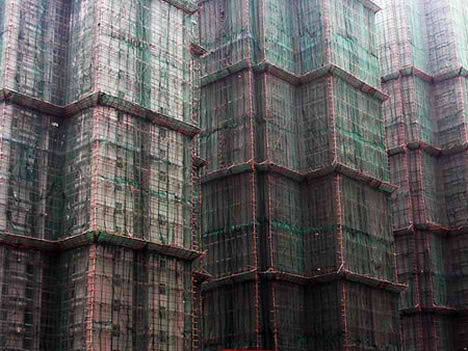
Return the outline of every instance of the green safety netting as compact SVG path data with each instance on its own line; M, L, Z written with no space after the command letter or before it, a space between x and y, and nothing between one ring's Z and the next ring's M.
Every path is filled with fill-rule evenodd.
M204 292L203 327L204 349L209 350L218 350L222 347L244 348L247 349L256 347L256 303L255 299L256 291L255 283L249 282L236 285L229 284L219 289Z
M425 81L420 78L419 77L402 77L398 80L385 83L384 88L391 97L383 104L383 114L387 131L386 136L386 142L389 149L399 146L405 142L407 143L420 141L428 143L432 145L437 145L437 132L438 128L432 114L433 97L430 83Z
M380 86L374 27L374 11L359 2L347 2L340 0L321 1L317 0L297 0L286 2L278 0L253 2L246 0L227 1L218 0L203 2L201 29L202 34L201 43L211 54L203 59L203 74L224 75L226 67L238 65L246 61L257 64L267 62L293 74L304 74L318 69L327 64L334 64L373 86Z
M130 348L147 349L162 348L180 350L191 348L192 319L191 308L192 287L191 264L182 260L149 252L136 252L130 249L109 246L85 247L68 251L58 255L42 253L32 250L23 250L5 246L1 248L2 274L0 282L3 298L0 307L0 346L5 349L29 350L33 349L64 350L81 349L92 346L96 349L123 349Z
M447 73L456 70L461 66L466 66L468 58L466 54L466 38L468 31L468 26L465 20L468 9L466 2L459 0L448 2L439 0L433 1L416 1L392 0L381 4L384 10L377 13L378 42L380 63L383 76L389 78L394 77L399 70L413 67L425 73L435 75Z
M270 284L254 280L253 270L288 273L300 276L317 276L342 270L351 271L362 285L365 276L381 281L395 281L393 245L389 195L358 181L334 175L300 181L297 172L318 171L339 162L357 175L385 181L389 178L380 99L356 88L357 79L376 87L380 86L375 38L373 10L360 2L300 0L292 1L204 0L200 11L201 45L209 52L202 60L201 119L200 152L209 162L204 172L203 185L202 233L205 269L220 281L207 286L203 294L207 309L204 316L204 342L207 349L255 347L259 336L261 345L268 348L277 324L277 345L281 350L337 349L344 345L344 330L338 326L348 319L353 345L368 347L377 345L398 351L398 295L379 289L363 288L373 302L343 317L337 306L345 287L325 291L321 284L308 289L281 281ZM297 84L297 77L323 68L331 63L350 73L350 77L326 76ZM255 170L250 161L270 163L291 174L291 178L262 169ZM378 327L359 328L359 324L372 318L379 319ZM272 66L277 66L276 76L262 70ZM260 329L251 323L259 320ZM323 289L321 296L313 295Z
M6 215L0 223L3 230L11 233L46 239L60 239L90 231L102 231L127 237L140 238L155 242L190 248L192 241L191 219L192 199L191 143L190 138L110 108L101 107L90 109L64 121L11 105L4 105L2 122L3 130L1 173L5 183L1 191L1 207Z
M306 308L308 312L307 319L308 330L305 335L309 349L339 349L346 345L356 348L373 348L377 345L383 349L390 350L400 350L399 331L399 320L398 311L396 307L398 299L397 295L354 283L336 282L311 287L307 291ZM342 307L346 302L346 308ZM345 324L347 331L345 335Z
M402 336L405 341L406 350L416 351L422 347L428 348L433 347L437 347L440 349L451 351L457 350L453 343L455 336L455 321L453 317L441 315L428 314L421 316L403 316L401 320L402 328Z
M214 170L240 164L249 161L254 151L259 162L267 160L284 167L299 170L313 170L328 166L335 161L347 166L361 173L386 181L389 177L383 127L380 108L380 101L357 90L347 82L339 78L326 78L298 87L266 74L254 78L252 72L244 71L209 84L202 89L201 125L203 129L199 141L201 156L211 161L205 171ZM330 116L331 110L335 114Z
M195 3L187 1L178 1L179 8L165 1L134 0L130 1L110 0L96 2L85 0L70 2L46 0L32 2L23 0L12 0L2 4L0 11L2 25L0 60L2 67L8 68L2 78L2 86L58 105L68 104L79 100L96 91L104 92L125 101L134 103L176 119L191 122L197 94L197 73L190 52L190 44L198 42L198 25L196 15L185 11L196 8Z
M36 110L4 100L0 105L0 228L3 237L21 238L22 242L49 248L62 248L54 241L79 237L68 241L69 247L95 241L101 244L60 252L48 253L5 246L0 247L1 273L0 348L11 350L75 350L89 348L107 350L142 349L191 350L193 340L192 281L192 265L190 261L151 252L150 248L173 247L171 252L186 253L194 248L193 238L194 204L200 197L193 195L192 138L173 127L197 124L199 72L190 44L198 44L197 1L105 0L101 1L9 0L0 2L0 86L11 91L16 103L33 103ZM86 99L91 93L105 93L113 108L98 105L107 102L97 96ZM159 126L157 120L148 120L159 115L172 129ZM122 245L145 246L149 250L126 249ZM140 115L121 112L130 108L144 112ZM65 111L62 106L77 102L73 108Z
M91 92L98 90L180 120L192 121L192 101L194 92L190 46L192 42L197 43L197 18L163 1L135 0L131 1L109 0L99 3L84 1L74 3L71 13L70 42L70 81L68 99L69 103L79 99ZM90 30L98 20L99 26Z

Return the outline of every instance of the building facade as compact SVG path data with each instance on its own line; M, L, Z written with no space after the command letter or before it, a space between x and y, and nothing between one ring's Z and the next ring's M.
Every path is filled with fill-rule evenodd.
M378 8L372 1L324 0L206 0L201 2L200 15L201 44L209 53L202 58L200 153L208 162L201 177L203 198L202 235L205 269L213 277L202 285L203 307L203 349L211 351L223 349L319 350L400 350L398 298L401 288L396 275L390 203L390 193L396 189L390 182L381 105L387 97L381 90L374 15Z
M199 256L197 224L197 167L200 163L194 155L194 139L198 131L198 85L199 61L193 50L198 43L197 4L190 1L98 0L9 0L0 2L0 84L2 89L0 123L0 348L6 350L188 350L196 348L192 303L195 295L191 263Z
M462 1L406 1L392 0L382 2L383 11L378 14L379 55L381 63L383 89L390 97L384 104L384 110L391 179L399 188L393 195L393 228L397 253L399 280L410 287L402 294L400 302L403 344L407 350L462 350L468 347L468 327L466 315L467 297L467 230L468 210L465 198L467 186L467 130L466 115L467 88L466 69L468 60L467 41L467 21L468 5Z

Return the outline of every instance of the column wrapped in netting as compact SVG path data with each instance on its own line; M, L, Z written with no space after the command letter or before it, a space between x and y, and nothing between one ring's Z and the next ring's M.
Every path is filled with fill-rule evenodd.
M307 311L306 318L307 327L306 331L308 349L332 350L344 349L345 345L351 349L364 349L380 345L390 350L399 350L399 316L397 307L398 296L393 293L350 282L332 282L310 287L307 293L306 307Z
M382 180L388 180L387 158L384 140L384 129L379 100L360 91L344 80L335 77L317 80L302 87L299 94L298 103L302 104L300 114L299 129L303 131L304 146L305 168L316 169L327 166L334 162L338 162L357 171Z
M343 69L358 79L372 86L376 87L380 87L379 71L375 33L375 12L376 8L372 8L369 3L366 4L362 1L328 0L326 1L321 1L322 21L325 31L325 39L327 54L327 63L332 63ZM309 6L313 6L316 0L302 0ZM307 72L312 69L306 69Z
M344 177L340 177L336 197L340 196L341 216L345 256L344 255L345 267L356 273L365 274L381 280L396 281L396 274L394 264L394 251L389 208L389 199L387 194L365 186L354 180Z
M390 96L388 100L384 102L383 109L383 113L386 129L386 142L389 149L398 147L405 143L413 143L420 142L427 143L431 145L437 145L437 124L432 109L433 101L432 88L430 83L418 77L410 76L388 81L383 84L383 88Z
M242 282L234 284L229 283L223 286L208 290L204 292L203 327L204 350L215 351L226 347L236 349L255 349L257 344L257 307L255 299L256 293L256 282Z
M395 236L395 244L398 278L399 282L408 286L408 288L400 294L400 298L399 309L411 309L417 307L420 300L419 297L420 296L418 279L418 268L416 264L417 261L415 253L416 253L415 249L416 245L414 232L409 234Z
M254 3L249 10L249 3L244 0L228 1L227 0L203 1L201 29L202 35L201 43L210 53L203 61L203 75L215 74L211 78L228 74L226 67L245 67L252 63L267 63L276 66L289 73L302 74L317 70L328 64L334 64L361 80L373 86L379 86L378 62L374 28L374 12L376 8L357 1L352 3L339 0L297 0L286 3L278 0Z
M399 153L389 157L390 176L394 185L398 186L398 189L391 194L391 203L393 230L395 231L409 229L413 223L413 205L409 183L409 170L408 155L405 153Z
M429 51L429 44L427 38L429 29L426 20L427 10L424 1L414 1L394 0L392 1L381 1L380 5L383 9L376 14L378 51L381 71L381 75L386 78L391 78L399 75L399 70L414 66L423 72L431 73L432 69L430 65Z
M344 338L344 317L342 309L343 299L343 293L341 283L329 283L310 287L306 289L306 298L305 302L306 314L306 325L305 332L308 348L313 349L338 349L342 349L345 343Z
M370 188L357 181L338 175L311 181L305 189L307 198L305 205L310 216L304 225L307 229L305 239L307 256L305 266L308 273L314 276L318 276L345 268L356 273L366 275L383 280L391 281L395 280L393 241L391 226L391 220L387 194Z
M468 153L465 151L457 154L444 156L439 163L443 173L443 182L445 190L444 194L447 211L447 216L448 224L452 226L461 226L466 224L468 220L467 214L467 206L466 195L468 183Z
M95 91L101 91L130 103L134 103L179 120L190 122L192 118L193 87L192 82L194 73L191 61L190 46L191 42L198 42L197 36L198 24L195 16L165 1L156 1L150 2L137 0L127 1L114 1L102 0L97 2L83 1L73 3L71 11L69 57L70 83L67 90L67 102L76 101Z
M384 83L382 87L385 92L390 96L383 104L382 109L382 114L385 125L385 141L387 149L391 150L395 148L400 147L407 141L407 124L403 109L403 99L401 81L395 79Z
M332 132L333 128L330 124L334 123L330 119L327 99L326 80L320 80L306 85L298 93L298 99L301 103L299 112L298 129L301 133L303 166L305 168L310 168L314 169L326 166L333 158L329 150L333 148L333 144L332 140L333 136Z
M197 84L193 84L197 73L191 58L190 44L198 41L198 23L194 12L198 6L192 1L167 2L163 1L148 2L143 0L121 1L102 0L98 1L81 0L72 3L48 0L35 1L27 0L11 0L0 7L0 26L2 30L0 49L0 64L3 68L0 82L2 86L45 102L62 105L79 100L94 92L104 92L130 103L134 103L179 120L191 122Z
M468 58L466 54L468 30L465 24L466 16L468 13L468 7L466 2L458 0L447 2L442 0L432 1L427 0L423 2L426 10L426 25L428 29L428 53L431 64L431 69L433 74L442 74L454 71L462 66L466 66L468 62Z
M465 316L462 317L457 320L456 325L456 329L455 336L458 344L464 347L468 344L468 318Z
M43 239L54 239L61 230L61 226L63 210L63 179L61 175L63 167L63 157L60 152L64 146L60 125L61 119L5 102L0 105L1 122L0 165L0 230L7 233Z
M197 256L194 203L198 198L194 185L197 169L203 162L192 155L192 140L197 131L199 94L198 39L197 0L150 1L90 0L8 0L0 3L0 86L3 90L0 108L0 229L2 240L0 247L0 350L145 350L166 349L183 351L191 348L197 332L192 313L192 259ZM108 244L86 246L92 239ZM122 244L142 249L138 251L118 246Z
M433 88L433 95L432 93L434 113L438 129L438 144L445 149L449 149L464 143L468 140L468 136L467 115L468 111L467 107L468 99L468 83L466 78L460 77L455 78L437 83Z
M436 234L426 231L416 231L414 235L417 265L419 288L419 295L420 299L419 304L430 307L437 306L454 306L453 292L449 284L450 274L447 257L448 252L447 247L447 241L442 237Z
M305 264L305 270L313 274L320 274L338 270L340 263L341 250L338 243L337 202L336 184L338 180L334 177L315 180L307 185L304 190L306 194L305 208L305 212L311 214L304 219L304 227L310 228L305 237L305 250L308 254Z
M1 246L0 251L0 258L1 262L0 277L1 300L0 307L0 348L7 350L38 350L48 344L40 337L55 327L49 324L46 314L55 315L53 309L49 309L50 297L54 292L54 287L46 285L48 272L51 263L49 257L45 254L35 250L26 250L5 246Z
M302 146L300 131L298 129L298 118L301 112L297 108L301 105L297 98L299 88L270 74L260 74L256 76L255 85L256 97L258 104L257 113L259 124L258 122L256 133L258 162L268 161L280 166L292 169L301 169L303 161L301 156Z
M279 349L292 351L295 350L307 350L307 340L304 327L306 321L305 308L307 301L305 293L306 290L304 286L292 283L284 282L271 282L273 304L277 308L272 311L277 323L273 325L276 336Z
M392 326L389 333L378 323L367 332L376 334L374 345L398 347L398 339L388 335L398 330L388 315L397 316L397 294L385 290L388 286L397 291L388 196L388 181L389 176L384 138L384 123L380 108L384 95L370 86L380 87L377 63L374 24L375 4L370 1L298 0L290 1L204 0L201 9L202 44L209 52L202 60L202 125L200 141L202 156L208 159L208 169L203 178L203 239L207 254L203 260L206 270L213 274L213 280L204 284L203 295L207 311L204 316L204 347L213 350L226 348L335 349L347 346L359 348L336 333L338 343L310 342L309 314L328 329L336 328L336 321L348 320L340 317L337 305L349 307L347 302L335 299L329 311L307 311L308 304L324 305L312 293L327 285L324 281L336 279L343 287L351 279L364 289L371 285L384 296L374 299L389 311L375 319ZM362 320L349 318L349 329L358 330ZM251 310L244 310L244 323L240 322L239 311L247 302ZM249 300L243 300L247 288L250 292ZM308 284L316 284L305 291Z
M298 54L297 58L300 60L299 71L302 73L316 70L327 63L328 58L326 53L327 47L327 43L324 39L327 32L323 25L323 21L326 17L323 14L319 0L302 0L295 3L297 16L300 16L297 25L298 36L296 37Z
M428 349L451 350L459 350L453 346L453 341L455 336L454 327L454 317L439 315L429 313L427 314L407 316L401 320L401 325L402 337L405 341L406 348L409 350L417 350L421 348Z
M466 39L467 33L466 18L468 7L464 1L393 0L379 3L385 8L378 16L380 58L385 91L392 96L384 105L388 146L391 150L390 163L392 179L401 186L393 197L394 229L398 234L397 244L399 279L409 285L409 290L404 294L400 307L408 313L403 315L402 338L409 349L443 349L452 350L464 348L463 336L457 340L454 330L456 321L448 316L464 303L464 278L466 274L463 270L464 234L465 219L466 158L465 145L467 140L466 109L467 94L465 72L468 57L466 53ZM418 306L429 306L431 313L417 311ZM463 317L457 317L459 325L463 325Z
M454 272L449 258L450 253L448 243L445 237L438 233L434 233L430 231L417 231L401 234L395 237L398 273L398 277L400 282L408 285L408 289L401 294L400 305L400 309L405 310L410 310L414 309L418 306L425 306L428 308L432 308L436 306L444 308L449 307L456 307L458 298L452 282L454 276Z
M253 76L251 72L244 71L212 83L202 88L201 99L201 125L202 131L199 138L201 157L210 161L203 171L207 172L247 162L253 158L253 128L252 123L254 98L250 95Z
M257 63L265 61L288 72L296 74L305 74L319 69L328 64L334 64L357 78L377 88L380 84L379 79L374 27L374 8L359 1L349 2L338 0L299 0L288 3L278 0L257 3L255 9L258 13L254 27L259 29L259 34L254 42Z
M214 73L222 75L229 72L222 72L227 66L236 65L246 65L246 60L252 58L253 45L255 41L253 37L253 30L250 19L249 1L245 0L235 0L231 1L223 0L218 0L214 1L203 1L201 9L201 20L200 25L201 39L199 44L211 53L202 59L202 76Z
M92 347L100 350L133 348L153 350L157 347L183 351L191 346L191 268L189 263L170 257L148 252L137 252L124 248L105 246L91 246L72 250L62 254L57 272L61 278L60 304L59 315L60 321L57 340L66 349L78 349Z
M459 235L455 235L449 239L446 261L447 260L449 264L448 270L451 278L449 282L450 293L452 300L452 304L464 310L468 307L468 261L466 253L468 249L468 238L466 234Z
M120 112L111 108L98 107L89 109L65 121L64 133L68 141L65 151L64 203L65 211L63 237L79 234L90 230L101 231L117 235L190 248L192 239L190 215L192 210L191 173L191 141L189 137Z
M253 270L256 266L254 249L256 244L253 233L256 223L254 216L253 190L251 184L253 174L245 173L227 179L215 180L202 185L203 201L202 220L203 234L203 245L208 254L204 260L205 268L214 276L226 276L231 274Z
M88 311L90 308L88 299L91 289L88 289L90 276L95 275L94 260L90 260L90 252L89 248L80 248L65 253L61 255L52 271L56 278L55 285L61 288L56 291L56 299L58 304L57 311L58 321L55 332L55 338L64 349L75 349L85 347L88 337L86 329L87 323L94 324L93 319L94 317L90 315L90 319L88 322ZM91 291L94 295L95 290Z
M151 349L159 346L168 345L169 349L182 350L190 349L193 336L198 338L198 335L193 335L192 314L192 263L152 253L146 255L146 264L144 280L148 287L146 293L137 297L137 307L145 317L146 323L140 323L140 330L144 335L142 342L145 348ZM145 298L146 306L141 306L141 298ZM138 265L137 270L143 270ZM143 283L140 278L139 284Z
M257 2L255 10L258 15L257 19L258 23L256 26L260 35L256 38L255 46L258 61L266 60L271 64L280 67L285 70L292 73L301 73L300 57L299 42L297 37L291 34L296 33L301 23L298 11L299 7L298 1L285 2L280 0L272 0L274 1Z
M443 75L448 74L467 64L466 51L466 37L468 32L464 23L468 9L466 3L460 0L448 2L442 0L428 1L430 0L416 1L393 0L381 4L384 10L377 14L380 62L382 69L382 76L387 79L398 75L398 71L416 69L424 74L437 75Z
M5 52L6 44L8 40L6 33L7 33L5 30L7 26L6 15L7 8L6 7L6 2L2 2L0 5L0 26L1 30L0 39L0 68L3 73L5 66Z
M21 0L14 0L3 2L0 9L2 36L0 51L2 73L0 81L2 86L26 95L59 105L65 104L65 97L67 72L66 67L69 22L70 4L64 1L43 0L39 1Z
M273 174L268 174L262 181L264 188L267 213L265 217L264 232L269 234L260 237L266 242L270 243L268 253L265 257L265 265L278 271L299 274L305 274L305 262L309 255L305 248L305 238L308 234L303 225L303 219L306 213L302 196L303 188L300 184L295 181L279 175Z
M356 285L352 283L344 283L345 294L345 298L350 307L347 310L347 317L350 321L349 328L349 342L357 346L370 345L382 345L384 348L397 350L400 346L399 330L400 322L398 308L398 297L393 293L371 288L361 285Z
M442 172L440 168L439 161L436 157L421 150L414 150L407 153L408 160L407 161L409 180L409 188L411 197L413 213L413 224L426 224L447 225L447 220L446 209L443 205L440 200L443 196L444 192L444 188L441 179ZM405 163L402 165L397 165L397 167L405 167Z

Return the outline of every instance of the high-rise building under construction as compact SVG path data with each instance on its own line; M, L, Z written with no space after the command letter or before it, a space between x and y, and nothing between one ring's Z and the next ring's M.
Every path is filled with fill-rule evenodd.
M187 0L1 0L0 5L0 82L2 90L0 120L0 350L107 350L188 350L196 348L194 334L192 261L199 256L196 235L197 167L201 162L192 154L194 137L198 132L198 28L195 2Z
M290 1L204 0L201 9L201 43L210 52L202 61L201 153L209 162L202 178L203 208L202 239L206 251L205 268L214 277L203 285L204 309L203 341L205 350L216 350L222 347L256 347L278 350L468 350L467 239L468 204L466 197L468 187L467 126L468 2L461 0L294 0Z
M397 257L398 279L409 287L400 298L402 343L404 350L434 350L455 351L468 349L468 243L467 239L468 219L468 157L467 110L468 92L468 1L446 0L381 0L382 11L378 15L377 26L383 88L390 98L384 103L384 117L392 183L399 187L393 195L393 227Z
M387 97L381 90L376 40L375 13L379 8L371 1L347 0L206 0L201 2L200 17L201 45L209 52L201 60L201 122L200 147L201 157L209 161L202 174L202 239L206 255L203 266L213 277L202 286L203 310L203 350L238 349L305 350L400 350L398 300L402 285L397 283L390 205L391 185L385 143L382 104Z
M0 0L0 350L14 351L157 351L245 349L285 351L383 350L400 351L456 351L468 349L468 234L468 145L468 1L457 0Z

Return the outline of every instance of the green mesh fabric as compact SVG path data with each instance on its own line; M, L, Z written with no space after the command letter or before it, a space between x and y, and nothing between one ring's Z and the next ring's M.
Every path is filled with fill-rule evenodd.
M5 232L44 239L60 239L90 231L103 231L127 237L137 237L156 242L173 244L189 248L192 240L190 215L192 207L190 138L109 108L98 108L90 109L65 121L12 105L3 105L2 120L2 160L0 168L3 176L7 181L1 190L0 205L7 215L0 223Z
M197 41L198 26L195 15L191 15L163 1L134 0L130 1L110 0L98 3L83 1L74 3L71 13L71 33L69 53L70 57L70 84L68 90L67 102L72 102L81 98L94 91L101 91L179 120L191 121L193 90L192 79L193 68L191 64L190 44ZM91 30L87 29L95 24L98 20L100 25Z
M200 154L209 161L202 176L202 230L205 268L215 280L204 285L203 298L207 305L204 317L204 344L210 350L229 348L257 348L289 350L316 350L341 349L347 341L352 348L371 348L373 344L386 349L399 350L397 295L382 288L396 280L388 193L375 188L375 184L389 180L380 95L368 86L380 87L380 77L378 73L372 4L358 1L306 0L281 1L205 0L200 10L201 44L208 52L202 59L201 123L202 129L199 140ZM353 278L354 292L362 288L366 301L362 301L341 282L326 283L322 281L342 274ZM348 308L348 294L354 309L348 314L341 313L342 304ZM313 288L303 287L307 281L314 282ZM371 320L376 320L376 328L370 327Z
M295 0L287 3L280 0L250 2L246 0L227 1L219 0L203 2L202 37L201 44L211 52L203 61L202 75L221 74L226 67L239 65L244 61L250 61L253 65L267 62L291 73L300 75L319 69L328 64L334 64L372 86L380 86L374 27L374 12L360 2L346 2L338 0Z

